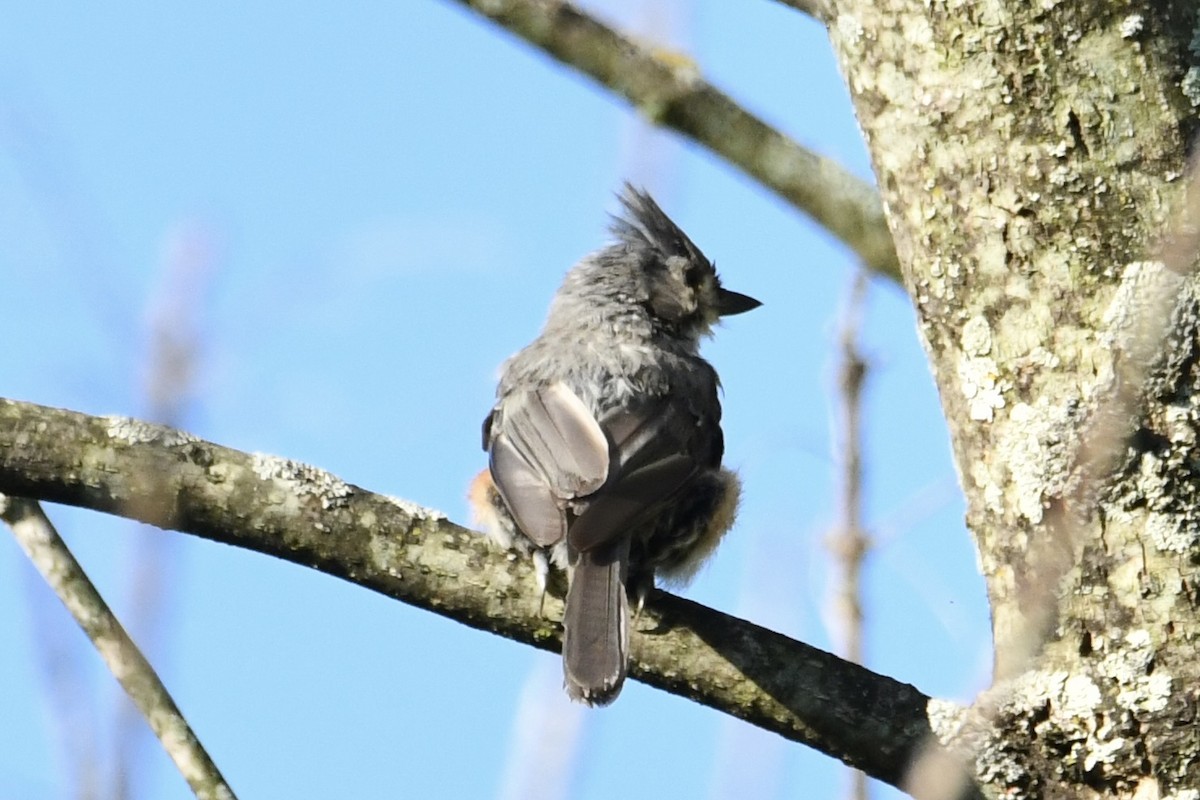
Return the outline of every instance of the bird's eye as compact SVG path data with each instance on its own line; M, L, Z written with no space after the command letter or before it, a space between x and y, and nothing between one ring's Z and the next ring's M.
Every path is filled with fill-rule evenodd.
M697 299L698 303L702 305L712 301L708 299L714 296L720 284L714 270L708 263L701 262L690 264L685 276L686 286Z

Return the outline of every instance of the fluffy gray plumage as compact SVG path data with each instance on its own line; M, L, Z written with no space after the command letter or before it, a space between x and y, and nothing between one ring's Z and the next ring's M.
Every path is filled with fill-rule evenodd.
M569 695L588 704L610 703L620 690L628 665L629 591L641 601L657 574L689 575L731 526L740 488L735 474L721 468L723 449L717 374L699 354L699 343L720 316L750 310L759 302L722 288L713 265L647 194L626 185L621 201L624 211L611 225L615 242L583 259L567 275L552 304L542 334L504 364L495 406L484 425L484 447L490 453L492 535L507 545L567 564L569 585L564 616L564 678Z

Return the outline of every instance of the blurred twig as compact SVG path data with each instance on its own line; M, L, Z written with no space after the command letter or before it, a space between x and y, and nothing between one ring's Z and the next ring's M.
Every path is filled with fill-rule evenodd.
M812 153L750 113L702 78L696 62L686 55L645 46L594 19L564 0L456 0L619 94L657 124L674 129L710 149L816 220L857 254L862 263L873 272L900 281L899 265L878 194L867 182L850 174L835 162Z
M835 456L840 463L839 498L839 522L827 542L835 558L838 572L833 585L834 618L841 626L842 656L856 663L863 663L863 611L861 595L862 567L872 543L863 526L862 500L863 486L861 412L862 391L867 374L867 366L858 349L857 342L861 321L861 311L867 286L866 275L860 269L854 277L842 316L838 338L837 399L836 417L839 429ZM868 796L867 776L857 770L852 773L851 800L865 800Z
M58 282L76 295L81 313L88 315L93 334L105 338L110 362L89 363L82 368L90 386L104 385L87 371L110 374L127 364L122 355L129 353L132 329L128 316L116 310L123 307L120 281L114 281L113 235L66 145L61 126L33 85L21 80L5 83L0 109L0 151L8 151L18 179L24 186L24 205L39 215L54 243L57 256L48 256L38 270L46 290L53 293ZM35 635L31 639L39 677L44 686L44 699L70 787L70 796L78 800L97 800L104 796L102 766L109 761L101 753L106 743L101 735L97 704L88 684L93 662L65 624L43 580L27 569L27 606ZM81 365L73 362L68 369L78 379Z
M509 751L498 797L502 800L566 800L572 796L571 787L583 751L584 729L590 718L586 708L565 698L561 688L561 665L554 661L538 659L528 675L520 694L508 746Z
M79 800L100 800L101 778L97 713L93 695L88 686L87 673L93 661L84 658L82 644L63 620L52 589L34 569L22 570L30 618L32 651L35 661L37 675L43 686L43 698L47 711L47 720L52 729L67 780L66 796Z
M0 517L9 525L22 548L91 640L108 667L144 715L165 749L197 797L203 800L234 800L234 795L184 719L165 688L78 564L36 502L17 498L0 496Z
M193 400L193 389L202 341L203 315L216 259L213 238L202 226L184 225L167 234L160 286L148 304L149 350L143 385L150 420L173 426L183 425ZM171 607L171 590L179 571L176 541L139 528L133 535L129 586L132 594L127 625L162 669L162 640ZM139 744L145 739L137 708L122 701L115 711L110 799L115 800L137 796L132 787Z

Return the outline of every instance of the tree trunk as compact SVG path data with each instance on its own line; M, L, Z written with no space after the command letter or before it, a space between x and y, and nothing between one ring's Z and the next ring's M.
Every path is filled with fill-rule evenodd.
M1161 241L1182 201L1191 118L1189 55L1196 10L1182 3L1118 3L1087 0L920 2L913 0L841 0L830 30L869 145L905 277L950 427L954 452L992 608L997 684L970 723L977 776L1001 796L1086 797L1102 794L1196 798L1200 780L1196 709L1197 562L1200 557L1200 507L1193 449L1198 425L1197 310L1189 272L1195 253L1165 257ZM942 721L941 737L965 745L963 718Z

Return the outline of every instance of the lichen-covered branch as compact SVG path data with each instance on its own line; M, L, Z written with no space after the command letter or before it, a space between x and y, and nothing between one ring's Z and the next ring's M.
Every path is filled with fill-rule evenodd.
M109 669L129 695L196 796L202 800L235 800L235 796L155 672L107 605L36 502L27 499L0 495L0 518L8 524L21 547L93 643Z
M869 270L899 281L898 261L877 192L866 182L850 174L837 163L809 151L747 111L702 78L694 61L687 57L639 43L606 26L562 0L456 0L624 97L651 121L684 134L730 162L810 216L852 249Z
M482 537L412 503L370 493L311 466L271 456L244 453L196 439L177 430L120 417L97 417L0 399L0 493L80 506L123 516L275 556L322 571L474 627L548 650L559 648L561 602L548 596L542 612L530 564L493 550ZM914 688L747 622L665 593L654 592L638 621L632 647L634 678L704 704L823 751L888 783L899 784L911 755L929 735L925 696Z

